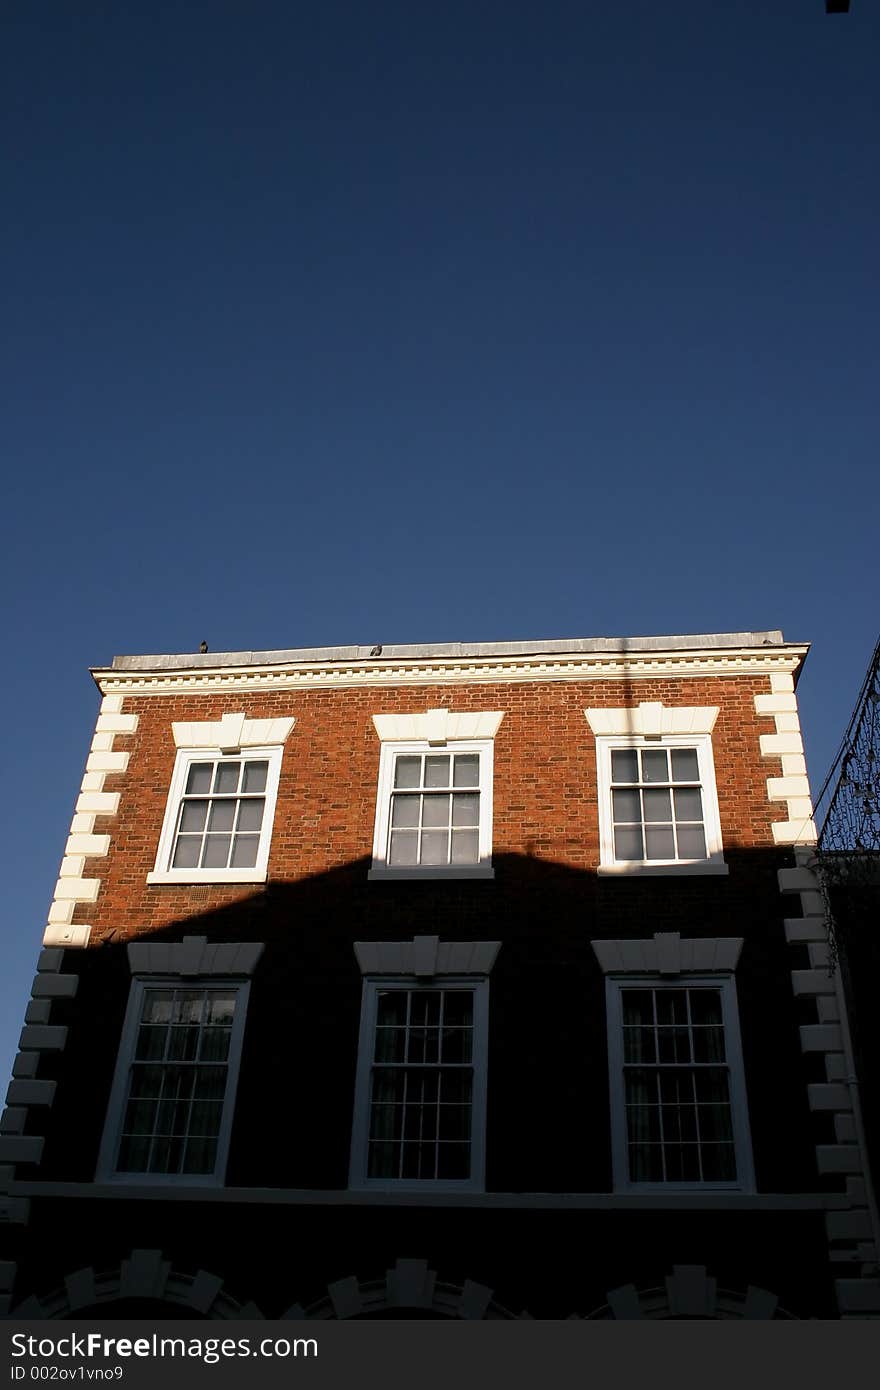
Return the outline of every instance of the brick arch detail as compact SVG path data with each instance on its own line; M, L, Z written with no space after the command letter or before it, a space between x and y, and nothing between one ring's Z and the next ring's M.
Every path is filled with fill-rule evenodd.
M209 1319L263 1319L265 1314L252 1302L242 1303L229 1293L221 1277L202 1269L191 1275L175 1270L160 1250L134 1249L120 1264L101 1271L88 1266L65 1276L63 1285L44 1297L31 1296L13 1310L11 1317L33 1319L64 1319L71 1313L87 1307L130 1298L150 1298L182 1305Z
M761 1287L750 1285L742 1292L719 1289L715 1278L709 1276L705 1266L689 1265L676 1265L662 1286L639 1290L635 1284L624 1285L608 1292L607 1303L585 1316L585 1320L624 1320L684 1318L762 1320L794 1318L779 1306L777 1295Z
M492 1288L469 1279L459 1282L440 1281L435 1270L429 1268L427 1260L399 1258L380 1278L362 1281L353 1275L328 1284L326 1294L310 1305L294 1304L281 1315L284 1320L301 1319L325 1320L355 1318L394 1309L421 1309L454 1319L511 1319L517 1317L494 1300Z

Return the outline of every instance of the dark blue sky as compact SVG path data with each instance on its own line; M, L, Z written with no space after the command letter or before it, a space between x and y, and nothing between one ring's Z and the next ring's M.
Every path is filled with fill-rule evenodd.
M3 17L4 203L2 237L6 632L10 871L4 993L10 1059L98 704L86 669L122 652L156 652L356 643L668 633L774 627L815 644L800 688L809 767L817 791L846 723L876 637L878 355L880 6L854 0L850 17L826 17L822 0L654 0L460 4L154 0L17 3Z

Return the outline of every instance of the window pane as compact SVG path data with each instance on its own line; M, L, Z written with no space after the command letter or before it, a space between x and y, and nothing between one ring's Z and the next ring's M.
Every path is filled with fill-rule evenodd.
M701 1139L703 1143L732 1142L733 1136L730 1109L725 1103L715 1105L702 1105L697 1108L697 1112Z
M658 1182L664 1179L662 1151L660 1145L638 1144L631 1144L628 1151L629 1157L629 1169L632 1180L638 1182Z
M668 762L666 750L653 749L655 750L643 750L641 754L642 766L642 780L647 783L667 782L669 778L668 773Z
M707 855L704 830L702 826L679 826L677 831L678 837L678 853L680 859L705 859Z
M672 829L654 829L645 827L645 843L646 847L645 856L647 860L663 860L675 858L675 849Z
M266 788L268 768L268 762L262 761L250 761L244 765L242 792L251 794L264 792Z
M174 1026L169 1029L167 1057L171 1060L178 1061L195 1061L199 1039L199 1027ZM169 1083L170 1072L166 1072L166 1090ZM175 1084L180 1084L180 1078L175 1075Z
M479 754L459 754L454 756L454 786L459 787L479 787Z
M135 1056L137 1061L152 1061L161 1060L164 1056L168 1030L164 1027L142 1026L138 1031Z
M209 804L207 800L183 802L179 830L186 832L200 832L204 829L206 816Z
M404 1026L407 1018L407 992L403 990L379 991L377 1005L377 1019L379 1024L383 1026Z
M638 767L638 755L636 750L613 750L611 754L612 778L613 783L633 784L639 782Z
M237 761L234 762L220 762L217 767L214 790L216 794L233 794L237 791L241 764Z
M441 1105L439 1115L439 1139L444 1140L456 1140L461 1141L470 1139L471 1106L467 1105Z
M395 759L395 770L394 787L399 788L416 788L420 786L421 770L421 758L417 756L410 756L400 755Z
M721 998L720 992L716 989L689 989L691 1018L694 1025L721 1025L722 1021Z
M198 866L202 841L200 836L186 836L180 835L177 841L171 867L178 868L194 868Z
M419 816L421 800L420 795L399 795L395 794L392 799L392 826L397 827L417 827L419 823Z
M458 793L453 798L453 825L458 826L477 827L479 823L479 796L475 794L464 794Z
M216 801L212 803L208 826L209 830L217 832L229 832L233 829L236 807L236 803L232 801Z
M457 864L474 864L479 862L479 835L477 830L454 830L452 837L452 847L451 862Z
M117 1162L117 1172L146 1172L149 1158L150 1138L123 1136Z
M202 1022L204 1010L204 991L177 991L175 999L173 1013L173 1021L188 1024L198 1024Z
M465 1179L469 1176L470 1168L470 1149L468 1144L440 1143L438 1147L438 1155L437 1178L450 1180Z
M676 988L656 990L656 1013L658 1023L662 1025L682 1024L686 1025L688 1018L688 1007L687 992L683 989Z
M655 1034L652 1028L625 1027L623 1032L624 1050L624 1062L629 1063L652 1063L656 1061L655 1050Z
M217 1140L213 1138L188 1139L181 1171L188 1173L212 1174L216 1163Z
M471 1029L453 1028L444 1028L442 1035L442 1062L449 1064L462 1064L470 1061L470 1054L472 1035Z
M426 755L425 760L425 786L429 788L441 788L450 786L450 759L448 755Z
M191 1107L189 1119L188 1133L197 1137L216 1136L219 1132L222 1113L222 1103L216 1102L194 1102Z
M450 797L446 795L436 795L430 796L426 795L423 800L423 825L427 827L445 827L449 825L450 815Z
M156 990L146 990L144 997L142 1016L142 1021L146 1023L166 1023L171 1022L173 997L172 991Z
M640 827L624 828L616 826L614 832L615 858L619 861L634 861L643 859L642 831Z
M698 822L702 821L702 800L700 788L675 790L674 794L675 814L676 819L680 821L691 821Z
M375 1053L374 1061L378 1063L399 1063L405 1061L406 1032L405 1028L379 1027L376 1032Z
M639 790L614 790L612 793L613 819L616 824L625 823L632 823L639 824L641 820L641 802Z
M239 835L234 838L230 863L230 867L237 868L251 868L256 865L259 846L259 836L253 835Z
M153 1133L157 1109L157 1100L131 1101L126 1108L124 1127L125 1133L132 1135L149 1135Z
M704 1181L731 1182L736 1180L736 1170L734 1148L732 1144L722 1144L705 1145L702 1150L703 1175Z
M194 1097L200 1100L222 1100L225 1093L227 1070L225 1066L200 1066L197 1073L194 1089Z
M395 1166L397 1158L397 1147L393 1144L371 1142L369 1146L368 1176L372 1178L390 1178L398 1176Z
M672 769L672 780L678 782L700 782L697 749L676 749L671 751Z
M411 992L410 1017L411 1026L438 1026L440 1022L441 1002L440 990L432 989Z
M473 1021L473 993L469 990L445 990L443 1000L443 1022L449 1026L470 1026Z
M238 831L259 832L262 824L263 813L265 804L262 798L241 802L239 808Z
M232 1032L228 1028L212 1027L207 1027L202 1032L200 1050L200 1060L206 1062L223 1062L227 1061Z
M196 794L204 794L210 792L213 769L213 763L194 763L190 765L185 791L187 795Z
M671 807L671 798L669 790L651 790L647 789L643 792L644 806L644 817L646 822L671 822L672 818Z
M163 1080L163 1070L161 1066L137 1064L131 1070L130 1095L132 1099L158 1098L160 1094Z
M418 831L393 831L390 838L389 864L393 866L400 866L415 865L418 861Z
M622 989L621 994L624 1024L640 1024L644 1026L652 1026L654 1020L653 991L649 989Z
M227 867L230 847L230 835L208 835L205 839L205 846L202 858L202 867L208 868Z
M421 863L427 865L447 864L448 860L449 836L449 831L430 830L423 833L421 847Z

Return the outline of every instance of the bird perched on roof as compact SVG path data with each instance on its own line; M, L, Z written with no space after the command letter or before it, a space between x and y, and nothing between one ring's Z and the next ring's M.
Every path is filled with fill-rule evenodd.
M207 653L208 649L208 645L206 641L203 640L199 646L199 653L203 654Z
M377 657L382 654L383 648L381 644L380 644L373 647L370 652L370 657Z

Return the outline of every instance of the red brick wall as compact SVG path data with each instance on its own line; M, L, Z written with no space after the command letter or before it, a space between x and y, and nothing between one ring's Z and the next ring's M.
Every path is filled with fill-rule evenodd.
M784 809L767 803L766 778L779 773L779 763L760 757L759 735L773 730L770 721L755 714L753 695L769 691L766 677L756 676L619 680L287 691L126 698L124 709L140 716L135 735L117 735L114 747L132 752L127 772L106 777L105 790L122 792L118 816L96 819L95 831L111 833L111 854L88 865L102 880L97 904L79 904L74 920L94 926L92 940L144 932L253 895L250 885L148 885L145 878L153 868L175 757L172 721L217 719L226 711L243 709L251 719L294 715L297 721L285 747L270 853L269 881L295 882L371 855L380 747L371 717L374 713L415 712L443 706L455 711L504 710L504 717L495 740L493 853L526 855L577 870L595 870L599 856L595 742L583 709L660 700L669 705L720 705L713 744L724 851L773 848L771 821L784 819Z

